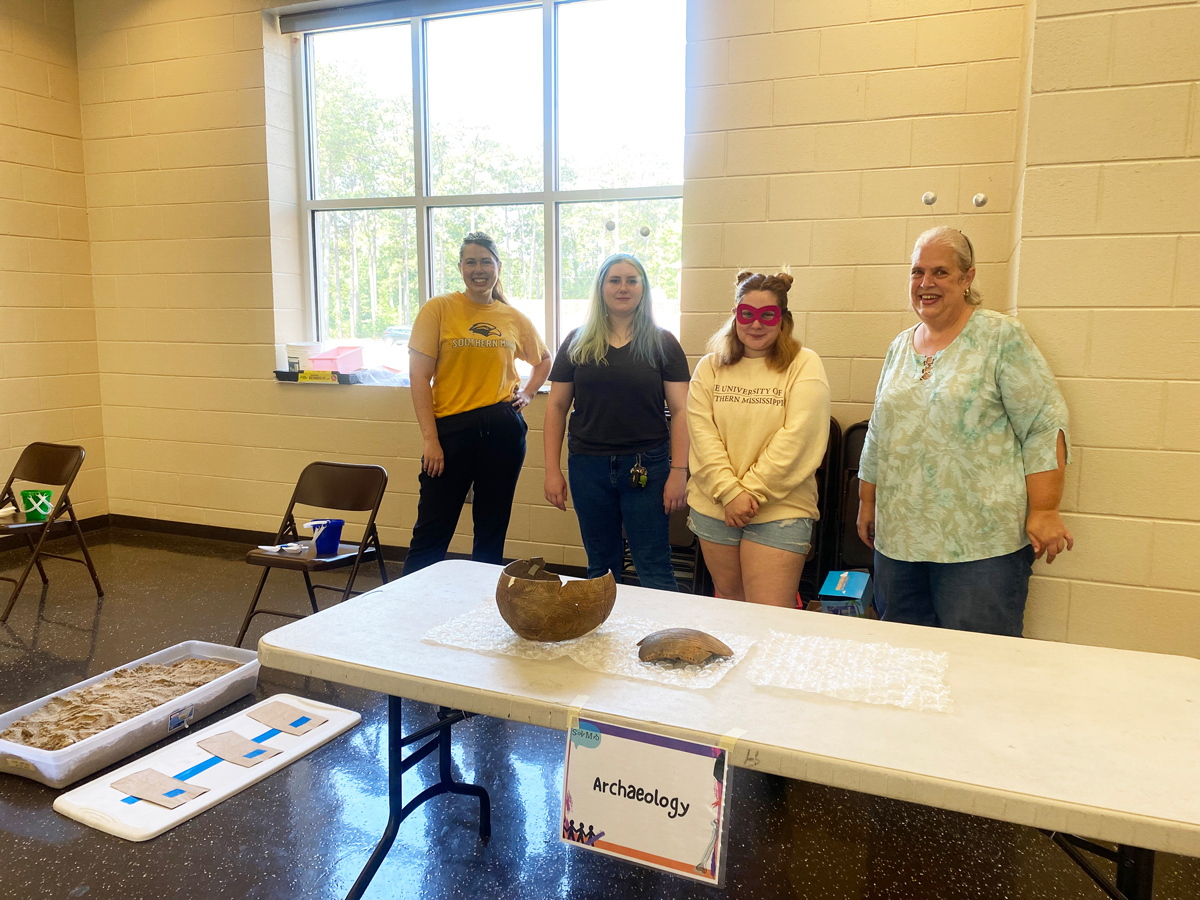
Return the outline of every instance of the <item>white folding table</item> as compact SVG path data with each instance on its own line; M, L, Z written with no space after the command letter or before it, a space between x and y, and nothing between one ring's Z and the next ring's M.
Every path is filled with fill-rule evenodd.
M474 652L421 641L427 631L493 597L499 566L449 560L266 634L258 646L262 665L389 694L390 819L383 838L349 897L359 897L390 846L403 815L427 798L446 791L476 795L481 802L481 834L490 829L486 792L454 781L449 771L450 726L465 716L459 711L415 735L400 735L400 698L564 730L570 708L585 696L584 709L630 726L712 745L733 729L745 730L730 758L735 766L1044 829L1086 867L1076 847L1105 852L1074 835L1119 844L1117 884L1105 887L1111 895L1150 900L1155 850L1200 857L1200 659L994 636L807 613L620 585L613 614L764 639L773 631L889 644L947 653L952 709L948 712L917 711L755 686L746 676L748 658L712 689L688 690L590 671L569 659L533 660ZM400 772L437 749L442 759L442 781L405 805L400 798ZM401 747L433 735L430 741L401 764Z

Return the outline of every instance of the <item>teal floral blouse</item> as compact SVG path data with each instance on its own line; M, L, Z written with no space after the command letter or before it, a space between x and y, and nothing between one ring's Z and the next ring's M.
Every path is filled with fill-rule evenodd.
M1010 554L1030 543L1024 530L1027 511L1026 475L1057 469L1057 435L1061 429L1070 448L1067 407L1047 364L1023 326L1015 318L977 308L956 340L933 357L928 379L922 380L924 358L913 350L914 327L904 331L889 345L860 462L859 478L876 486L876 549L885 556L902 561L963 562Z

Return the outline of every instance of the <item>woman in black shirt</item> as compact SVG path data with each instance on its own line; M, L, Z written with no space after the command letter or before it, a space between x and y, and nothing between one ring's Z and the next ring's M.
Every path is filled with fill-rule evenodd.
M641 586L677 591L670 559L669 513L686 508L688 438L685 417L689 373L686 358L675 336L654 324L649 284L643 265L630 254L614 254L603 263L594 283L587 321L565 338L550 374L551 388L544 426L546 500L565 511L568 489L559 464L569 409L568 468L571 492L588 561L588 577L598 577L611 570L618 578L622 569L624 531Z

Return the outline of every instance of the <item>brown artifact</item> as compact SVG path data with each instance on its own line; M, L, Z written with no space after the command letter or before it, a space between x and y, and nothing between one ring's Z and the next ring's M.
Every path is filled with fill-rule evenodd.
M583 636L603 623L611 613L616 597L616 584L611 571L600 578L562 582L558 575L546 572L544 558L534 558L514 561L505 567L496 587L497 606L506 623L521 637L533 641L558 642Z
M662 662L679 664L704 665L713 660L732 656L733 651L720 640L702 631L686 628L670 628L650 634L638 642L640 660L644 662Z

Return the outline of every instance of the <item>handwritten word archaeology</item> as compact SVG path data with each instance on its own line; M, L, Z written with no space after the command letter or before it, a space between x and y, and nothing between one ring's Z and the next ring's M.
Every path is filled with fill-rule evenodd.
M637 802L642 802L667 809L668 818L684 817L687 813L691 805L683 802L677 797L669 797L659 794L657 789L650 791L643 788L625 784L620 780L613 782L604 782L598 776L593 783L593 790L602 793L607 793Z

